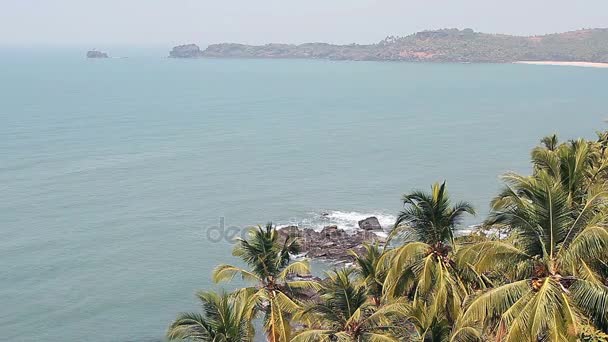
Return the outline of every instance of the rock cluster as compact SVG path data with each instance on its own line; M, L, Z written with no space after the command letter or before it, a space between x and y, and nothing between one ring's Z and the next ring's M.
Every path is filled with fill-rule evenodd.
M297 238L302 251L308 258L319 259L341 263L352 262L354 259L350 252L351 250L358 254L364 251L362 244L367 243L382 242L385 240L369 230L358 230L353 233L349 233L333 225L325 227L319 232L309 228L305 228L301 229L296 226L290 226L279 229L279 233L284 240L288 236Z
M200 49L198 45L194 44L189 44L185 45L175 46L169 53L169 57L174 58L198 58L203 57L203 53Z
M108 54L100 51L95 50L91 50L87 52L86 57L89 58L109 58Z

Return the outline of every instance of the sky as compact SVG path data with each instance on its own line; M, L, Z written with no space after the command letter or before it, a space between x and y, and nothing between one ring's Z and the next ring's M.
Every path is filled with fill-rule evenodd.
M417 0L151 0L0 0L0 44L17 45L135 45L171 45L194 42L202 45L221 42L233 42L260 44L271 42L290 43L317 42L342 43L374 43L390 35L403 36L420 30L442 28L472 28L480 32L528 35L557 32L594 27L608 27L608 0Z

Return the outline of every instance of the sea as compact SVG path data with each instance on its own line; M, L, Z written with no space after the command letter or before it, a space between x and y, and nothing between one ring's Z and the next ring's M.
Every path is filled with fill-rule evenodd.
M542 137L556 132L562 140L594 137L596 131L608 128L608 69L504 64L440 64L312 60L168 59L168 49L120 47L108 52L116 58L94 60L84 58L87 47L1 47L0 60L0 341L130 342L164 341L165 330L180 311L199 311L194 292L201 289L219 289L209 277L216 264L238 262L231 254L232 242L249 227L273 222L278 225L297 224L317 229L332 223L349 230L356 229L358 220L374 215L388 228L402 207L401 195L415 189L428 190L433 183L446 181L452 199L471 201L479 214L466 219L460 230L484 220L492 197L501 189L500 175L510 171L530 173L530 151Z

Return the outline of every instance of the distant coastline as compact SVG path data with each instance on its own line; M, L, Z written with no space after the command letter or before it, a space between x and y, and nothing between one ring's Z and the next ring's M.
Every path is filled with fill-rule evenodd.
M175 46L168 56L175 58L245 58L278 59L315 59L361 61L449 62L456 63L511 63L521 61L536 61L541 62L550 61L563 62L608 63L608 28L598 28L535 36L517 36L476 32L471 29L443 29L418 32L404 37L390 36L375 44L359 44L337 45L325 43L283 44L250 45L234 43L212 44L202 51L196 44Z
M584 62L576 62L554 61L518 61L513 64L520 64L539 65L562 66L574 66L579 67L600 68L608 68L608 63Z

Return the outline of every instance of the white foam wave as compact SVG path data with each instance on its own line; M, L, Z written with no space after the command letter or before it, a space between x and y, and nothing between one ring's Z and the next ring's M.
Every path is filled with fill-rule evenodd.
M376 217L384 230L373 232L378 236L385 239L392 228L397 218L395 215L383 210L377 210L366 212L335 210L318 210L320 211L310 212L306 217L302 218L293 219L287 222L281 222L276 225L280 228L290 226L296 226L302 229L310 228L316 231L321 231L325 226L335 225L339 228L345 230L346 232L353 233L359 230L358 222L370 217ZM458 228L455 232L455 236L462 236L479 233L480 224L474 224ZM485 233L498 235L497 232L490 230Z
M348 212L336 210L337 211L330 211L326 212L325 218L329 221L341 228L346 229L358 229L358 222L365 219L373 216L377 218L383 228L387 228L392 226L396 220L396 216L382 212L377 211L366 213L357 212L353 211Z
M333 210L323 210L315 212L311 212L309 216L299 221L293 221L287 224L283 224L282 226L291 225L295 225L301 228L311 228L317 231L321 230L325 227L331 225L335 225L348 232L359 230L358 221L371 217L376 217L383 228L388 229L393 226L396 219L396 216L380 210L376 211L364 212Z

